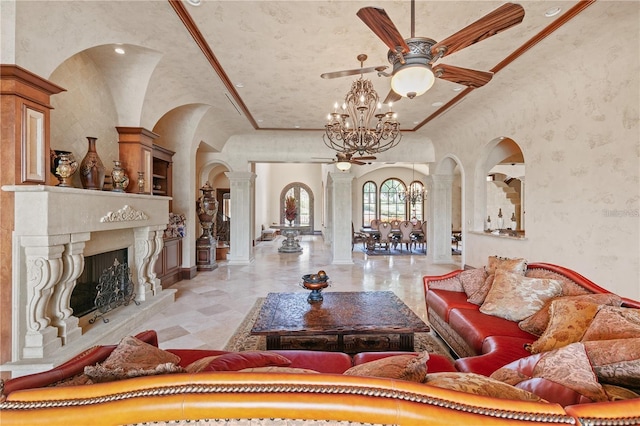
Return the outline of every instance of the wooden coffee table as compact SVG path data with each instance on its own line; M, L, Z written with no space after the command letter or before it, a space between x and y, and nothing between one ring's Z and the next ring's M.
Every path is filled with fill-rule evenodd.
M250 334L266 336L267 349L299 349L337 351L351 353L366 351L385 351L389 350L414 351L414 332L428 332L429 328L412 310L391 291L376 291L374 292L323 292L323 300L311 303L307 301L308 293L269 293Z

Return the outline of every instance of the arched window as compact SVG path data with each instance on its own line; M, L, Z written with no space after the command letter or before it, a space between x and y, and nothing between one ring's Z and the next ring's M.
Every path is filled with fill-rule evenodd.
M363 205L362 220L363 226L367 227L371 225L371 220L377 218L377 187L374 182L368 181L363 186L363 194L362 192Z
M424 203L424 199L426 196L424 192L424 185L419 181L413 181L410 185L410 192L416 194L423 194L412 201L411 199L407 200L409 211L410 219L415 218L420 221L423 221Z
M407 203L401 200L397 193L405 191L406 187L402 181L394 178L383 181L380 191L380 220L384 221L388 221L396 219L401 220L407 220Z
M311 231L313 234L314 219L313 215L314 207L314 198L311 189L306 185L300 182L296 182L287 185L281 193L280 200L280 223L285 223L285 198L291 195L295 197L296 201L297 216L293 224L307 225L311 225Z

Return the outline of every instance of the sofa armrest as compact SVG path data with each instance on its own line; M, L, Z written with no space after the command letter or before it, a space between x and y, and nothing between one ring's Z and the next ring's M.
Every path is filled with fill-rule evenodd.
M463 291L462 285L458 277L458 275L464 270L458 270L450 272L444 275L434 276L423 276L423 283L425 294L430 289L439 289L453 291Z

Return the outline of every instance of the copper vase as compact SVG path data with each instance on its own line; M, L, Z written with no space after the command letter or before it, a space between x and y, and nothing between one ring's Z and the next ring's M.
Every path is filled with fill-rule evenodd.
M101 159L98 155L96 149L96 142L97 138L93 137L87 137L88 143L88 150L80 165L80 177L82 185L85 189L98 190L102 190L104 183L105 173L105 169Z

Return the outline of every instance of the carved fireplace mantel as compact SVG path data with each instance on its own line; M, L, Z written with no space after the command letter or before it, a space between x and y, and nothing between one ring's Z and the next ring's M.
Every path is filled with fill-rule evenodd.
M39 185L31 186L3 186L1 190L14 192L15 198L15 222L13 241L13 355L13 364L37 364L39 360L47 360L103 342L105 334L130 331L140 319L136 315L150 316L149 306L160 303L160 308L173 301L175 290L163 290L154 271L155 263L162 249L164 231L168 221L168 208L170 197L78 189ZM128 310L121 321L112 321L108 324L94 324L90 330L73 314L70 304L71 294L84 267L84 256L127 247L136 300L142 304L119 307L117 311Z

